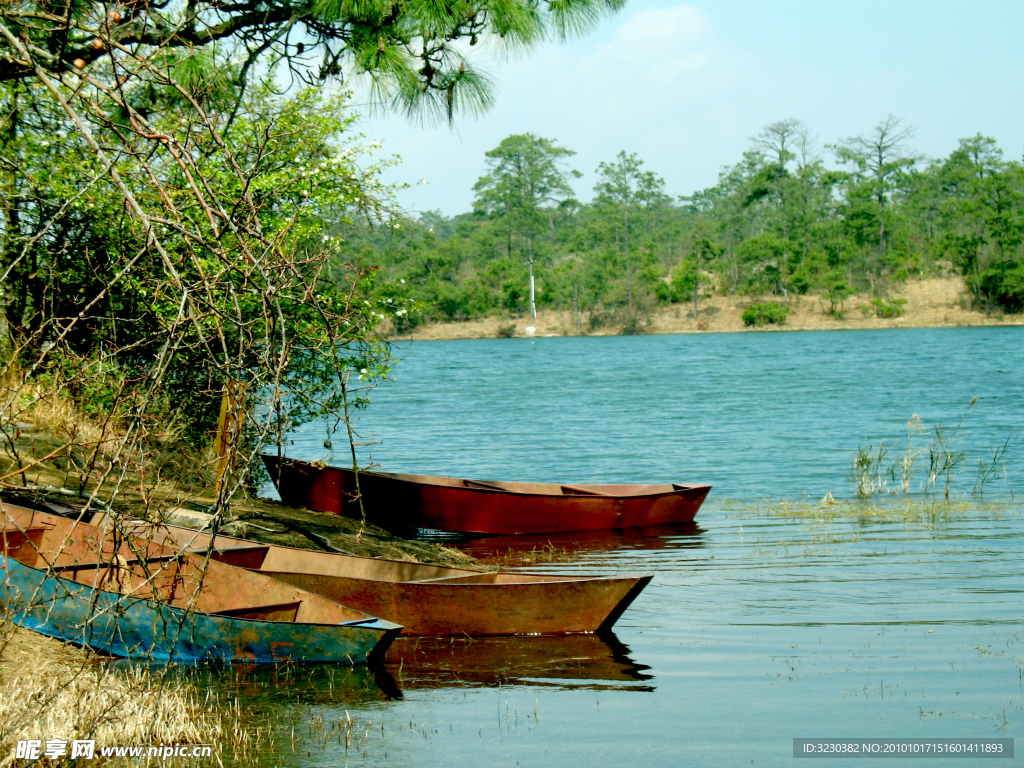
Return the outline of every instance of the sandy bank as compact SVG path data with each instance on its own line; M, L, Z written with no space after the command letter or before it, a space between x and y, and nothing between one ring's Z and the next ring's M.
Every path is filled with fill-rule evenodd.
M745 331L866 329L965 326L1024 325L1024 315L1006 315L965 309L963 281L954 278L940 279L936 278L909 282L891 295L890 299L904 299L903 315L891 318L878 318L870 297L854 296L845 301L841 319L824 313L829 304L816 295L790 296L790 313L784 325L771 325L756 329L745 326L742 319L743 310L754 302L764 300L782 301L781 298L758 298L730 295L701 299L699 316L694 316L692 303L656 308L641 318L637 332L651 334L740 332ZM427 340L493 338L504 328L514 324L517 337L523 335L526 326L536 327L536 336L617 335L622 334L623 322L611 316L592 329L588 313L578 318L574 312L545 310L533 322L527 318L490 317L471 321L431 324L415 328L411 334L401 334L401 339Z

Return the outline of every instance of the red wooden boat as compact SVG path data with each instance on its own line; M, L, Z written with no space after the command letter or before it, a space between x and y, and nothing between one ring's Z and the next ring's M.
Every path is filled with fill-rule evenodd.
M402 624L404 635L476 636L590 633L609 629L652 579L651 575L602 577L578 575L550 575L473 570L298 549L218 536L176 526L133 523L133 534L192 552L212 550L211 559L252 570L352 608Z
M417 528L459 532L497 534L527 534L625 528L692 521L712 486L671 484L655 485L566 485L514 482L480 481L442 477L365 471L357 474L367 521L385 528ZM269 455L262 456L284 504L360 518L359 503L352 501L356 495L356 479L353 470Z

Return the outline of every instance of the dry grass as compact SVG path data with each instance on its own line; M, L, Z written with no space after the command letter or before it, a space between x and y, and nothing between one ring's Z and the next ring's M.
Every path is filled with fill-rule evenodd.
M892 293L892 299L905 299L904 315L892 318L877 318L869 296L856 296L846 300L842 319L824 314L820 297L814 295L792 296L790 302L791 311L784 325L750 329L742 322L742 312L750 304L764 297L718 295L701 301L699 317L694 317L690 303L655 308L638 328L639 332L657 334L752 331L867 329L962 326L1016 325L1024 323L1024 317L985 313L966 309L964 299L965 293L962 279L950 277L910 281ZM402 339L430 340L497 337L511 323L507 318L494 317L464 322L429 324L400 335ZM537 337L578 335L576 318L573 312L542 310L535 321L525 318L514 321L516 336L522 336L527 325L535 327ZM589 331L588 318L585 314L582 319L583 332L590 335L620 335L624 324L610 320L604 325Z
M72 401L52 389L30 382L24 385L14 399L15 404L11 412L12 420L28 423L32 425L34 431L46 432L56 436L64 436L81 443L100 444L109 442L119 436L113 425L99 425L91 420L82 418ZM10 398L11 391L8 387L1 394L5 399Z
M178 478L169 472L163 475L153 472L153 461L162 458L154 453L144 471L121 468L114 481L101 485L88 482L79 494L79 467L84 463L81 456L61 454L36 465L35 460L47 456L63 440L47 432L25 430L13 440L24 466L33 465L23 474L16 474L0 487L0 498L15 504L47 501L73 507L84 505L92 493L96 495L95 509L109 508L131 517L161 521L178 508L207 509L214 503L214 488L193 468L191 478ZM411 541L374 526L341 516L314 512L240 494L231 501L227 519L238 519L225 533L266 543L320 550L325 542L334 549L357 555L462 567L474 565L473 558L457 550L434 543ZM0 454L0 476L10 474L18 468L9 450Z
M105 421L88 418L60 393L60 386L45 387L32 382L23 385L17 371L9 368L0 372L0 429L3 433L0 463L0 497L13 503L48 501L72 507L85 505L91 499L93 509L109 510L140 519L165 520L179 509L208 510L216 501L211 455L199 457L176 441L172 427L133 448L126 447L126 431L116 419ZM472 566L474 559L456 550L431 543L410 541L383 530L343 517L304 510L238 493L230 502L224 522L238 521L223 532L267 543L314 549L327 547L357 555L453 566Z
M550 541L546 544L527 550L521 550L511 547L487 560L489 566L500 569L548 564L572 563L576 558L576 552L569 548L557 546Z
M172 681L137 667L124 666L112 669L105 661L90 652L6 624L0 631L6 643L0 656L0 756L0 767L12 764L16 742L23 739L80 739L96 739L97 754L100 746L145 746L161 744L213 744L215 755L237 729L230 727L230 709L220 707L207 695L179 680ZM110 759L105 765L139 764L139 759Z

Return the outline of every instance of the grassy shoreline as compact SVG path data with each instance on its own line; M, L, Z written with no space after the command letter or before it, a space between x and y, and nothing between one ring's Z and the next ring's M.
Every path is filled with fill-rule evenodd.
M1024 325L1024 315L1006 315L967 308L963 281L959 278L932 278L910 281L891 293L890 300L902 300L902 314L896 317L879 317L870 296L853 296L844 301L841 317L825 313L828 302L818 295L790 296L788 303L791 312L782 325L745 326L742 317L743 311L752 304L764 300L786 303L782 298L747 297L734 295L718 295L701 299L698 314L694 316L692 303L661 306L640 314L628 331L637 334L669 334L905 328ZM534 336L602 336L623 335L628 323L612 314L594 318L597 324L593 326L588 312L577 316L573 311L539 310L536 320L503 316L422 325L410 331L392 335L392 341L422 341L491 338L510 335L524 337L526 327L535 327Z
M205 513L215 502L213 483L201 457L195 457L173 444L162 448L164 455L150 455L148 461L161 465L157 477L127 470L114 483L90 480L82 486L79 471L86 462L87 450L73 446L63 447L71 434L84 431L82 416L73 413L61 424L38 418L19 424L12 442L26 471L20 473L10 450L0 458L0 475L10 475L0 486L0 502L30 507L46 502L72 508L84 507L93 493L98 502L91 505L95 512L108 509L120 515L201 528L209 516ZM373 525L352 518L292 507L276 501L240 494L232 499L221 529L222 533L265 543L322 551L338 551L355 555L460 567L474 567L475 559L461 552L435 543L410 540ZM39 414L25 414L30 420ZM49 454L58 454L43 460Z

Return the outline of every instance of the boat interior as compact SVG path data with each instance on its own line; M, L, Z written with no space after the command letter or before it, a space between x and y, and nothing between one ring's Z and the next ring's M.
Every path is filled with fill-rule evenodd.
M199 553L211 550L211 560L253 570L272 576L292 573L398 583L447 584L507 584L570 581L578 577L569 576L528 574L493 571L482 571L308 550L265 544L224 536L212 537L207 533L172 525L154 526L144 523L135 523L137 532L150 531L147 535L154 536L177 548Z
M555 496L572 496L621 497L665 494L686 491L705 486L678 484L571 484L567 485L539 483L466 479L394 473L366 472L365 474L389 478L417 484L521 494Z
M368 623L376 618L263 575L235 567L211 557L208 563L202 555L182 550L163 542L126 535L115 526L96 526L54 515L3 504L3 528L0 532L0 555L63 580L134 598L160 601L174 607L216 615L272 621L323 624Z

